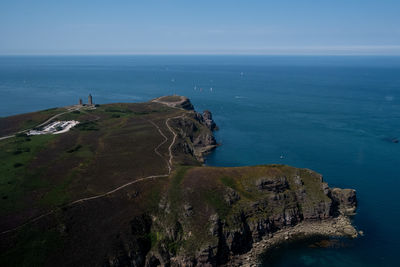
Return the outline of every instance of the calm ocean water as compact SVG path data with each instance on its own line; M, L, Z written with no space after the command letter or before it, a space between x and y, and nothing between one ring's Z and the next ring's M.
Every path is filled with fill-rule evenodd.
M220 129L215 136L222 145L208 157L208 165L229 166L280 163L310 168L323 174L327 182L332 186L356 188L359 200L359 208L354 220L355 225L365 232L365 236L333 248L311 248L304 244L288 246L275 253L267 260L274 266L397 266L400 247L400 203L399 199L400 181L400 145L386 140L392 138L400 138L400 57L326 57L196 56L102 56L77 57L0 57L0 116L4 116L77 103L79 97L85 98L91 92L96 103L119 102L142 102L161 95L174 93L189 96L198 110L210 109Z

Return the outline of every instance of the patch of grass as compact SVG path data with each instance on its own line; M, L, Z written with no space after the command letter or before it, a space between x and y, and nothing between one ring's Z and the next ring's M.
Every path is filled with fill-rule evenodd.
M147 202L146 200L147 205L146 205L149 209L149 210L153 211L157 210L160 200L161 188L157 186L155 186L151 191L148 197L147 198Z
M230 208L228 205L225 201L223 195L220 191L211 189L212 190L205 191L204 194L204 198L205 202L212 206L217 212L219 216L223 219L227 216L230 210Z
M166 244L167 250L171 253L173 254L171 255L176 255L176 254L178 250L182 245L182 243L178 241L174 241L170 239L165 239L164 242L165 246Z
M159 232L150 232L148 235L148 239L150 239L152 249L158 242L159 240Z
M25 133L18 133L14 136L19 137L27 137L27 134Z
M146 112L144 111L142 112L134 112L134 115L145 115L150 114L158 111L150 111Z
M306 191L307 197L309 203L304 203L307 205L313 206L313 205L322 201L329 201L330 199L325 195L323 191L318 177L314 174L309 171L310 170L301 169L300 172L300 176L303 182L304 182L304 186Z
M73 127L81 131L97 131L99 130L98 125L96 122L91 121L89 122L85 122L79 123L77 126Z
M51 108L39 112L31 113L31 118L28 119L23 122L21 126L21 129L27 129L32 128L41 123L42 123L51 117L59 113L63 112L61 109L57 108Z
M110 108L106 108L105 111L105 112L118 113L132 113L132 110L131 110L127 108L124 108L120 107L122 108L112 107L108 107Z
M74 111L70 112L69 112L62 115L57 118L56 120L64 121L77 120L79 121L79 117L80 119L83 115L84 117L84 112L81 112L77 110Z
M181 166L177 168L177 170L170 183L169 193L170 203L171 201L172 210L176 211L177 207L180 203L182 199L181 185L184 179L186 172L192 167L188 166Z
M54 187L48 192L46 193L40 201L40 204L44 206L59 206L66 203L69 199L69 195L66 189L71 182L73 178L70 178L66 179L60 184Z
M0 266L44 266L49 256L61 250L63 246L63 242L62 237L59 232L54 229L45 231L34 229L30 226L27 226L19 231L16 243L11 246L7 249L0 252Z
M243 197L250 200L254 200L255 199L255 195L251 193L244 189L242 184L240 182L233 178L228 176L223 176L225 177L221 177L220 180L224 185L233 189L239 193L241 197Z
M25 164L19 163L21 162L17 162L13 164L13 167L16 168L23 166Z
M223 176L225 177L220 178L221 181L224 185L236 190L237 188L236 189L236 184L235 179L232 178L227 176Z
M29 168L29 164L36 154L48 144L56 136L52 135L41 135L39 136L35 136L27 141L25 137L17 137L4 140L0 143L0 195L6 195L7 199L0 201L0 213L3 214L19 208L22 205L21 198L25 193L43 186L42 177Z
M28 147L24 148L16 148L12 153L13 155L17 155L25 152L30 152L30 148Z

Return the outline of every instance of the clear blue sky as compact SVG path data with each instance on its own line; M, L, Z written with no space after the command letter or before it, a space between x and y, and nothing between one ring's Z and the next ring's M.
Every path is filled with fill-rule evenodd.
M128 1L118 0L47 0L0 0L0 54L236 54L393 54L400 55L400 0L261 0L257 1L251 0L197 0L132 0Z

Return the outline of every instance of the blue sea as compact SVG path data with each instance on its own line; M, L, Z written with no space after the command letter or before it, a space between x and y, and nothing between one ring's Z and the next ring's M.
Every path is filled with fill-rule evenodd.
M220 129L216 134L220 147L208 157L207 164L214 166L231 166L279 163L312 169L324 175L325 180L332 186L357 189L359 202L358 214L354 218L354 224L366 235L355 240L344 241L342 245L326 248L309 247L306 243L285 246L268 257L263 264L267 266L398 266L400 243L400 145L390 141L400 137L400 57L314 56L67 56L38 56L22 57L6 56L0 58L0 117L77 103L79 98L85 99L90 92L96 103L146 101L161 95L176 94L188 96L198 110L210 109Z

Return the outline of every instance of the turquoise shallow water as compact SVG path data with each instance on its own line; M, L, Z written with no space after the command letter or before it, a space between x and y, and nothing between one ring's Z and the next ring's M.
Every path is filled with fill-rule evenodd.
M358 214L354 219L355 225L367 234L362 238L345 242L346 246L337 248L310 248L306 244L287 246L273 254L264 264L278 266L396 266L400 247L400 231L398 225L400 217L400 206L398 198L399 184L400 144L390 143L387 139L400 137L400 57L290 57L200 56L92 56L88 57L0 57L0 116L9 115L76 103L79 97L85 98L91 92L96 103L145 101L161 95L176 93L189 96L198 110L210 109L220 129L215 135L222 145L208 157L208 165L229 166L280 163L310 168L322 173L329 185L357 189L359 204Z

